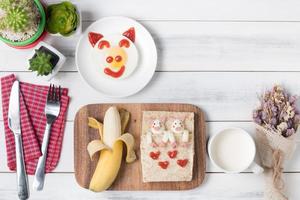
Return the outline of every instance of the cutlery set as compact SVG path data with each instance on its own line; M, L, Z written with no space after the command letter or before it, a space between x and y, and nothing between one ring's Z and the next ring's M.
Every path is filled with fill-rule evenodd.
M20 112L20 86L19 81L14 81L11 91L9 103L8 118L8 123L9 127L14 134L15 141L16 161L16 166L18 191L18 195L20 200L25 200L29 198L29 193L28 180L26 171L25 166L23 149L22 140L21 119ZM51 84L48 92L47 99L45 107L45 113L47 121L42 144L41 149L42 154L39 158L35 174L33 184L34 189L39 191L43 189L44 184L45 170L45 165L47 156L47 152L51 129L51 126L58 116L60 112L60 104L62 92L61 87L56 87Z

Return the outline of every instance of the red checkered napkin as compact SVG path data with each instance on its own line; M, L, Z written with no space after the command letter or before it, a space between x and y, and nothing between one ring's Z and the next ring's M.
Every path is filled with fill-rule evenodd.
M28 174L34 174L38 160L41 155L40 147L42 143L46 122L46 117L44 113L44 109L46 102L49 86L42 86L20 82L20 103L21 125L23 146L26 169ZM68 93L68 89L63 89L62 93L60 114L52 126L51 131L50 139L48 147L48 153L46 163L46 173L50 172L55 168L59 161L63 137L64 133L65 119L69 101ZM16 78L14 74L1 78L2 99L2 103L4 123L7 155L7 163L10 170L16 170L15 145L14 136L12 131L8 128L8 114L9 100L11 88Z

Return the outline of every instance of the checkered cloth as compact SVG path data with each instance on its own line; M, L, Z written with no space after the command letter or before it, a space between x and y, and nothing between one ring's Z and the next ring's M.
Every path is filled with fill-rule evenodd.
M47 94L49 87L30 84L28 83L20 83L20 105L21 125L23 146L26 169L28 174L34 174L38 160L41 155L40 147L42 143L46 122L46 117L44 113L45 103L46 105ZM59 161L64 131L66 114L69 102L68 92L67 88L62 90L61 104L61 108L59 116L53 124L51 130L50 140L48 146L48 151L46 163L46 173L50 172L55 168ZM9 100L11 88L16 78L14 74L12 74L1 78L2 99L2 103L4 124L7 155L7 163L10 170L16 170L15 143L13 132L8 128L8 114Z

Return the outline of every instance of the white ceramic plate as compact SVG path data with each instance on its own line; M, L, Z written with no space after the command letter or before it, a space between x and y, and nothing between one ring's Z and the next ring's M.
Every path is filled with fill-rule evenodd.
M138 22L129 18L123 17L107 17L99 20L90 25L85 31L78 42L76 50L76 63L79 73L86 83L98 91L110 97L124 97L132 95L144 88L151 79L155 71L157 63L157 50L153 39L149 32ZM129 76L123 79L115 79L103 76L99 73L101 73L91 58L91 53L93 49L89 42L88 35L89 32L97 32L103 35L109 35L122 34L131 27L135 27L135 45L138 51L138 64L134 72Z

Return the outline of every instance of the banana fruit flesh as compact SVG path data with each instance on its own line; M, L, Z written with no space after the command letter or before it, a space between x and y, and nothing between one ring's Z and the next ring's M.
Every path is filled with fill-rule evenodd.
M133 136L129 133L123 134L128 123L130 115L127 111L123 109L119 110L115 107L111 107L106 111L103 124L102 124L93 118L89 118L89 126L99 130L100 140L94 140L89 143L87 149L92 160L94 154L100 151L100 156L94 173L90 182L89 189L95 192L100 192L105 190L109 188L117 177L122 162L123 148L123 144L125 144L127 148L126 162L129 163L133 162L137 158L133 149L134 145L134 140Z

